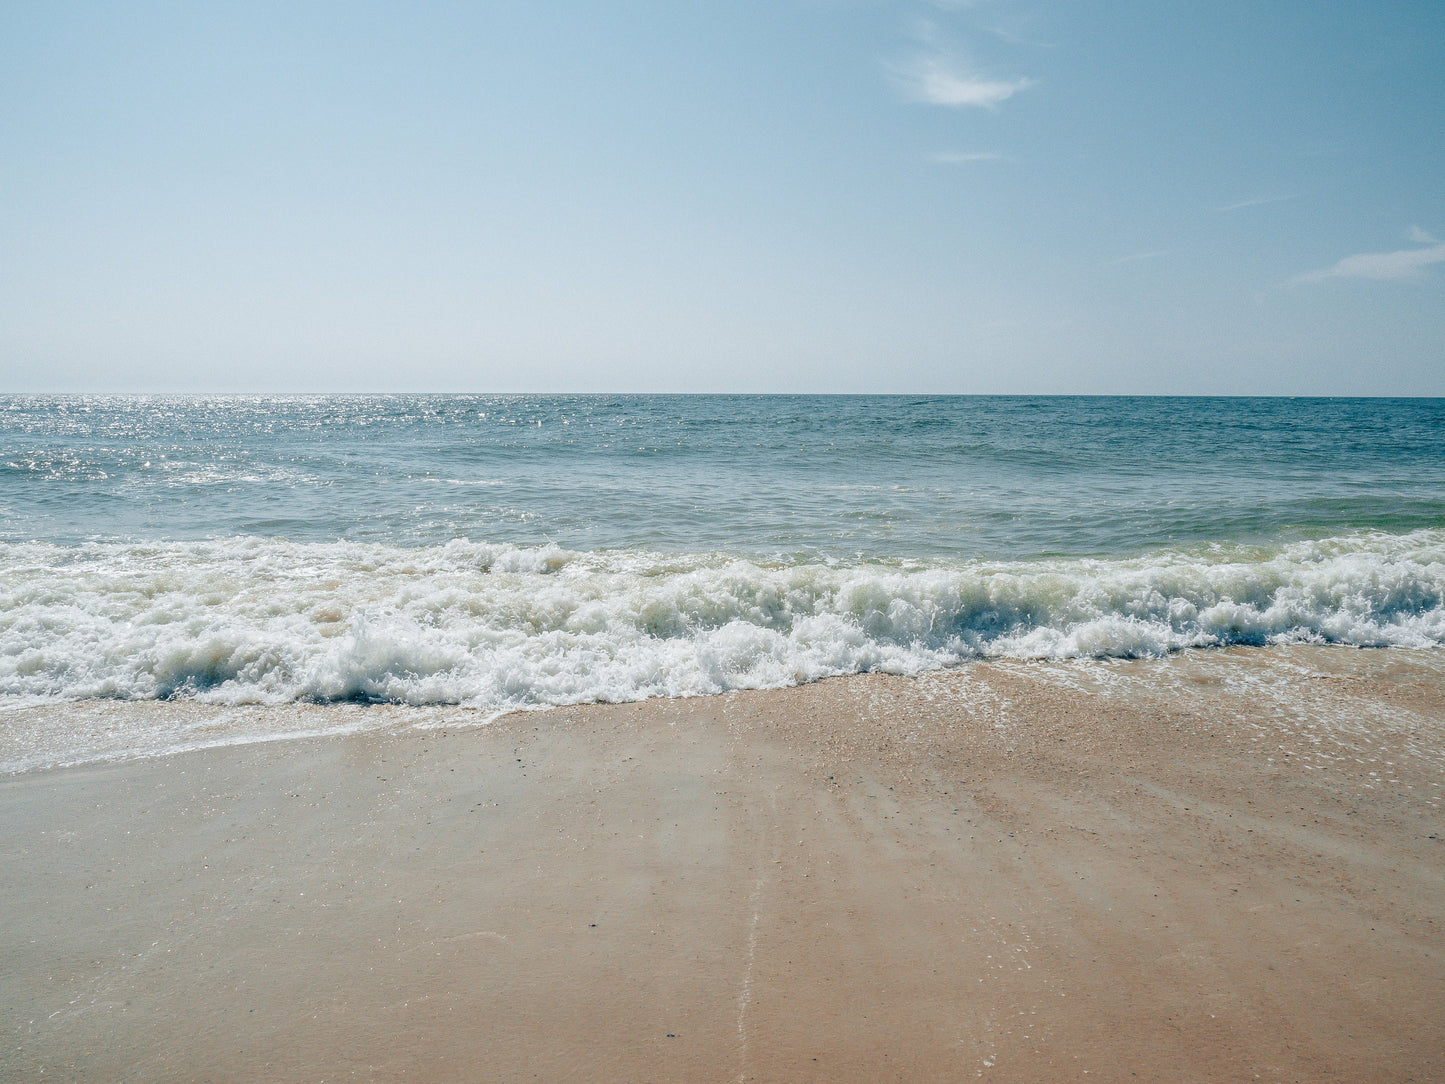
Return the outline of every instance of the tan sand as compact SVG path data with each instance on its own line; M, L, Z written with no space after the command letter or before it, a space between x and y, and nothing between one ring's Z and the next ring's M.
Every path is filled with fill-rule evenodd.
M0 782L0 1079L98 1081L752 1081L1445 1081L1445 657L1440 653L1291 648L1208 652L1132 663L979 664L916 679L864 676L789 690L514 715L483 727L464 709L394 713L399 728L380 734L213 749L153 760L21 774ZM121 705L114 711L206 714L198 705ZM332 708L286 709L320 726ZM406 729L420 717L447 729Z

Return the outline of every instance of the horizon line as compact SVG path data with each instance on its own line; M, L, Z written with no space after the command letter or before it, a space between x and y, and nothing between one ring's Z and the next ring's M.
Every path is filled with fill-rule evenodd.
M1144 393L1104 392L884 392L614 391L271 391L151 391L65 391L0 391L0 399L109 397L118 398L249 398L422 397L636 398L904 398L937 399L973 398L1052 399L1237 399L1336 400L1375 399L1406 400L1445 400L1445 394L1337 393L1156 392Z

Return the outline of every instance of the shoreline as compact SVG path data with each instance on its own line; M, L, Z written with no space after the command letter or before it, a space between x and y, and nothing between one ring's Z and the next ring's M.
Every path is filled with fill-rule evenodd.
M506 708L459 703L415 704L391 701L313 700L236 704L184 698L122 699L95 697L0 706L0 782L14 776L106 765L123 765L212 750L293 741L330 740L359 734L487 727L505 719L525 719L549 713L628 708L641 704L688 703L740 696L764 696L831 683L876 680L924 682L972 672L1018 672L1056 676L1079 672L1121 676L1132 671L1170 671L1190 668L1192 659L1205 668L1212 657L1257 661L1240 663L1247 672L1256 666L1266 671L1277 662L1289 667L1293 658L1328 660L1338 653L1383 652L1401 665L1436 673L1445 683L1445 650L1438 647L1371 646L1334 644L1222 645L1184 648L1161 655L1048 658L971 658L952 665L905 674L876 670L834 675L790 684L692 694ZM56 729L96 733L112 734L114 717L137 716L154 724L140 747L133 744L136 734L120 734L110 745L74 750L59 759L44 748L54 744ZM223 729L241 716L261 724L231 734Z
M1081 663L979 662L909 678L867 674L772 690L521 712L459 727L465 709L328 706L240 709L153 703L142 711L199 721L205 712L417 714L433 727L380 726L345 735L215 747L157 758L36 770L0 777L0 988L8 1019L0 1075L85 1080L419 1079L895 1080L1258 1079L1421 1080L1445 1076L1439 1020L1445 1009L1445 817L1445 657L1440 652L1301 647L1203 650L1160 659Z

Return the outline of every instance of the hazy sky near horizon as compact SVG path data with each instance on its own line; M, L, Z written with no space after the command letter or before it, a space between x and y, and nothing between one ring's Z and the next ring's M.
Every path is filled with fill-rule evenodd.
M733 0L717 3L29 3L0 0L0 391L635 391L1445 395L1445 5L1420 2L1033 2L1029 0Z

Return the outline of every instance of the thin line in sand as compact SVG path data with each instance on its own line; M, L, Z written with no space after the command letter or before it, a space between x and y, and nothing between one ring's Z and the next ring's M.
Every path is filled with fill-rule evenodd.
M757 879L749 900L753 912L749 929L747 961L741 985L738 1002L737 1026L739 1047L739 1084L744 1084L746 1079L748 1050L746 1018L752 991L752 978L757 946L757 930L760 919L759 903L766 878L764 873Z
M748 1070L748 1043L747 1016L752 994L752 982L757 950L758 931L761 915L761 899L767 880L767 866L764 866L755 883L749 897L749 907L752 912L749 928L747 960L742 979L738 1002L737 1026L739 1050L739 1065L738 1084L745 1084ZM778 803L778 796L776 787L769 793L769 824L776 815ZM775 842L772 849L771 864L775 867L782 863L781 845Z

